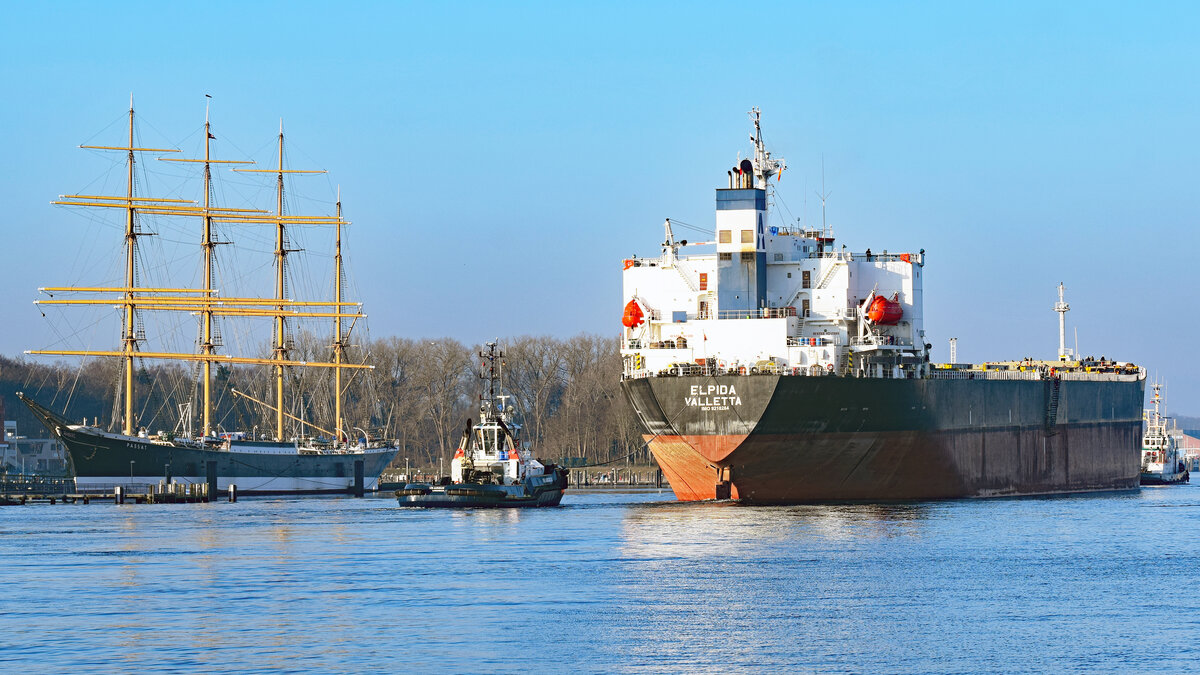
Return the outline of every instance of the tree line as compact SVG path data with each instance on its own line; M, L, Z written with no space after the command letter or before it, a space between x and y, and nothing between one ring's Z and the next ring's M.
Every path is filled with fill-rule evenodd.
M540 457L551 460L569 458L592 464L628 458L638 463L651 461L633 414L618 383L621 364L618 338L583 334L563 339L544 336L524 336L500 340L503 388L515 408L523 437ZM468 419L476 418L484 389L482 345L469 346L453 338L419 339L387 337L349 348L347 361L375 368L343 371L343 416L348 434L396 440L401 447L395 464L431 467L451 457ZM19 390L68 418L116 430L120 427L120 362L115 359L88 359L80 365L0 357L0 391L7 419L16 419L22 435L41 435L40 425L14 394ZM190 432L200 432L199 397L200 365L149 361L139 363L135 407L136 423L150 432L188 433L187 419L191 411ZM211 368L215 426L218 431L243 431L265 439L275 436L275 412L235 391L273 405L275 380L273 366L219 366ZM286 413L304 422L288 419L284 435L326 435L334 429L333 370L322 368L288 368L285 377ZM302 332L295 337L290 357L299 361L329 361L328 338Z

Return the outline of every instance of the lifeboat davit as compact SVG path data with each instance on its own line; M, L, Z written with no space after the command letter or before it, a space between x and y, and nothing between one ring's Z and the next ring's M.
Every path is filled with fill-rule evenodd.
M626 328L635 328L643 323L643 318L644 314L636 300L630 300L625 307L622 322Z
M903 312L901 304L897 301L889 300L882 296L877 296L870 305L867 312L867 316L870 321L876 324L885 325L894 325L902 318Z

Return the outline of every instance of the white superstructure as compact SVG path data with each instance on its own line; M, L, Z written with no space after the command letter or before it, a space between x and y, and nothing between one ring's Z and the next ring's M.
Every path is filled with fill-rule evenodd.
M929 349L922 326L922 275L924 253L853 252L835 246L831 230L799 228L769 219L770 178L779 174L787 165L764 148L758 110L753 109L753 159L744 159L728 173L728 187L717 189L714 235L716 254L680 255L686 243L675 239L668 219L660 257L626 259L622 293L626 304L622 349L627 377L697 369L739 372L775 372L792 375L839 375L909 378L927 374Z

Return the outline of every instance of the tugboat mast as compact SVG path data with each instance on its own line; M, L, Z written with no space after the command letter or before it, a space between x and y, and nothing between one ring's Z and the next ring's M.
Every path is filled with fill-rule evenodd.
M497 343L495 341L484 344L488 351L480 351L478 355L486 361L484 365L487 370L485 373L481 373L480 379L486 379L489 386L487 400L482 403L481 408L481 412L485 414L494 410L494 403L497 397L496 390L497 372L496 359L503 359L504 353L501 351L497 351Z

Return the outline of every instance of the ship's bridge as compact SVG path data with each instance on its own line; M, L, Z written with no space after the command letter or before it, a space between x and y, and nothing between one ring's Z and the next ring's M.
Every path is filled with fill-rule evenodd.
M868 249L856 253L836 245L832 229L772 224L769 211L771 179L785 168L785 163L765 150L756 124L754 159L741 159L728 173L728 185L715 191L714 238L715 254L681 255L686 242L676 242L668 219L660 257L625 259L623 277L625 308L622 350L629 370L657 372L679 366L714 363L724 368L789 372L913 376L926 371L928 360L922 322L922 278L925 251L893 253Z

